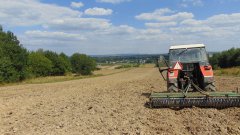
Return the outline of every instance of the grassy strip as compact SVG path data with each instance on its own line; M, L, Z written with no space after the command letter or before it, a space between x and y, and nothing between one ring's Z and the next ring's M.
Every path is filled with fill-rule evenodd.
M25 81L14 83L4 83L0 84L0 87L9 86L19 85L24 84L40 84L49 83L62 82L66 81L82 79L98 77L102 76L106 76L115 74L131 70L132 69L134 68L129 68L121 71L108 74L99 74L84 76L79 75L79 76L74 75L58 76L53 76L41 77L30 79L25 80Z
M97 77L102 76L103 76L102 74L98 74L96 75L80 76L81 75L77 76L72 75L60 76L53 76L41 77L29 79L25 80L21 82L9 83L2 83L1 82L0 87L8 86L11 86L25 84L36 84L51 83L60 82L74 80L89 78Z
M115 69L130 68L135 67L139 67L141 65L137 64L125 64L115 67Z
M98 74L96 75L91 75L85 76L77 75L79 76L74 75L60 76L52 76L42 77L30 79L24 81L23 83L30 84L36 84L49 83L60 82L73 80L82 79L96 77L103 76L102 74Z
M214 74L218 76L236 76L240 77L240 67L232 67L234 68L230 68L218 69L214 70Z
M53 76L43 77L31 79L25 81L22 83L32 84L36 84L49 83L60 82L74 80L83 79L96 77L105 76L111 75L127 71L132 69L133 68L129 69L128 69L121 71L108 74L99 74L84 76L79 75L79 76L74 75L60 76Z

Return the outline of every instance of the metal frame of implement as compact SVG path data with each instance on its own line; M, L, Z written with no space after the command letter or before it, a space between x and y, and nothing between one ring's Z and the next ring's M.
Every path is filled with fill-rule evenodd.
M219 108L236 107L240 107L240 93L236 92L207 92L207 94L205 95L199 92L190 92L186 94L182 93L166 93L162 92L164 93L151 93L150 98L150 107L153 108L168 108L175 107L179 108L190 107L196 106L194 107L210 107Z

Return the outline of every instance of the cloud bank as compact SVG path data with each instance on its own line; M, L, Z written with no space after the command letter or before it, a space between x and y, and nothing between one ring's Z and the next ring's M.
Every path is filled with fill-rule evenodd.
M111 9L95 7L86 9L85 11L77 10L75 8L43 3L37 0L12 0L10 1L0 0L0 2L5 4L0 4L0 24L15 28L25 28L28 29L18 35L23 45L30 49L39 49L37 48L51 49L57 51L63 51L69 54L78 51L83 53L92 54L141 53L159 53L166 52L169 46L173 44L203 43L210 44L209 48L214 48L215 50L229 48L225 45L239 45L240 25L240 13L224 14L217 14L200 20L195 18L194 14L190 12L181 12L167 8L156 9L151 12L141 13L134 17L136 22L143 23L145 27L138 28L133 26L125 25L116 25L109 19L103 18L106 16L113 15L113 10ZM105 0L105 2L110 2L111 0ZM78 8L81 5L74 5Z

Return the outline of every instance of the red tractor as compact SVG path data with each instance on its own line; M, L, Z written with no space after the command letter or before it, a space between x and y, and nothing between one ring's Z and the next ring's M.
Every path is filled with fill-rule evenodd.
M167 81L167 92L155 92L151 93L150 98L150 107L190 107L194 106L203 107L214 107L218 108L229 107L240 107L240 94L237 92L217 92L214 83L214 79L212 67L209 63L208 58L204 44L192 44L190 45L185 45L171 46L169 52L169 59L168 63L162 55L160 58L158 64L159 70L164 79ZM168 73L163 74L164 70ZM166 75L166 77L163 76Z
M214 80L212 67L209 63L208 58L205 47L205 45L201 44L194 44L190 45L185 45L171 46L169 52L169 59L167 73L167 77L168 91L171 92L178 92L182 90L187 89L193 91L197 91L195 87L193 87L194 83L196 85L203 90L208 91L216 91L215 85L214 84Z

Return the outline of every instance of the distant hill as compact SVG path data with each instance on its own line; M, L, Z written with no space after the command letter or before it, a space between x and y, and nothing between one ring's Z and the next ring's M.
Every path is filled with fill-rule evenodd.
M168 55L166 54L115 54L111 55L94 55L90 56L92 57L99 63L110 63L108 64L115 63L155 63L156 59L159 58L160 55Z
M107 64L116 63L155 63L156 61L156 59L158 59L160 55L163 55L167 60L168 58L168 53L164 53L164 54L119 54L103 55L91 55L95 60L96 58L97 63L109 63ZM214 56L212 55L219 52L208 52L209 56L210 57Z

